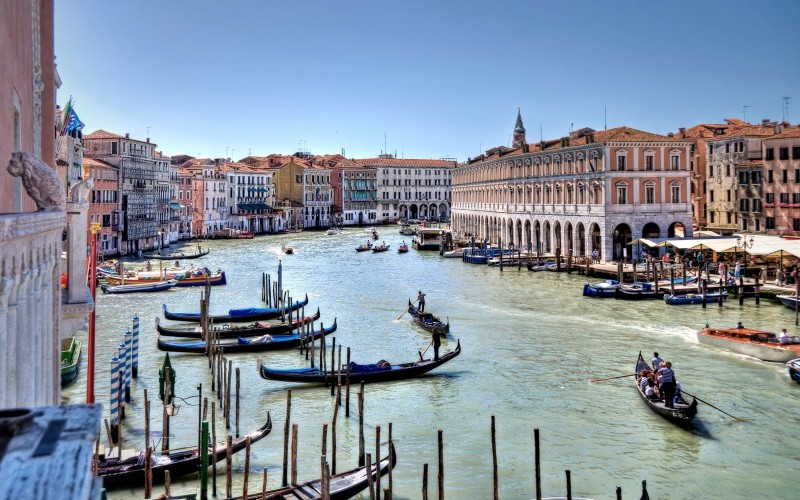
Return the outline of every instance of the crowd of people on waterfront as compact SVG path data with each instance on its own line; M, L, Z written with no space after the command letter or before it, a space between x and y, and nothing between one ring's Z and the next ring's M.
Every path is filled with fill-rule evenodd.
M639 374L639 382L640 390L650 399L654 401L663 401L666 408L674 408L674 404L680 400L680 385L677 381L670 361L665 361L659 356L658 352L654 352L652 361L651 362L653 369L643 368Z

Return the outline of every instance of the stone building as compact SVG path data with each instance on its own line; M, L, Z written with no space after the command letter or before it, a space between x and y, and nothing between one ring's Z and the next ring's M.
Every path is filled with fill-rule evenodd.
M800 237L800 127L786 127L780 133L763 140L764 155L763 166L763 213L764 221L763 226L763 233L787 236Z
M52 0L38 0L19 2L5 0L0 3L0 103L0 166L0 322L0 408L30 407L60 404L60 341L83 327L94 304L87 290L85 277L87 240L86 223L88 205L86 184L75 183L69 197L56 169L55 113L58 78L54 61L54 8ZM66 288L60 288L62 270L68 274ZM68 257L62 263L62 252Z
M223 166L228 182L228 199L230 227L259 234L272 233L280 229L280 224L276 224L276 217L273 210L274 204L273 172L257 170L244 163L228 163Z
M355 161L338 154L318 157L314 160L322 165L327 165L331 173L330 178L333 201L332 205L333 217L332 224L339 226L347 226L367 224L371 225L377 222L376 204L377 194L377 182L376 178L377 170L373 167L366 167Z
M173 217L177 217L178 221L178 231L180 239L190 239L194 237L194 233L192 225L192 216L193 208L192 189L193 177L188 169L177 166L175 189L175 197L171 203L171 207L173 210Z
M496 147L458 167L453 173L453 211L452 226L455 231L533 251L586 257L596 248L604 261L641 258L637 247L627 246L633 238L690 235L692 226L691 185L691 142L625 127L601 131L585 128L571 132L568 136L529 144L520 138L518 148Z
M436 221L449 219L451 208L451 174L457 163L453 160L415 159L398 159L392 155L384 154L377 158L358 159L354 160L364 167L376 169L377 189L377 221L383 223L398 219L424 219Z
M84 156L101 160L117 167L119 171L120 193L118 207L120 225L117 229L121 232L120 253L123 255L158 249L164 220L168 201L163 200L169 193L164 183L168 181L168 173L166 169L169 159L156 154L156 144L151 143L149 137L144 141L130 138L128 133L123 136L103 130L98 130L84 136Z
M761 124L755 125L746 124L728 129L727 134L707 140L707 161L706 184L707 228L723 234L732 234L738 231L760 232L762 228L762 198L763 140L778 133L780 126L765 119Z
M103 161L90 158L86 158L83 163L86 177L93 179L93 186L90 199L89 216L89 224L96 223L100 225L100 230L98 234L98 254L103 257L111 256L120 254L121 233L117 229L120 225L120 214L117 208L119 204L119 172L117 167Z

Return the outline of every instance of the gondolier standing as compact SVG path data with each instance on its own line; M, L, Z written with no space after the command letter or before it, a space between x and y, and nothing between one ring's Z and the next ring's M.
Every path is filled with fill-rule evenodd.
M436 330L434 330L433 335L434 360L436 362L439 358L439 348L441 344L441 334Z
M674 398L676 387L675 375L671 367L671 362L667 361L658 371L658 379L661 383L661 392L664 397L664 403L667 408L674 408Z
M420 290L418 293L418 303L419 301L418 308L419 312L424 312L425 304L425 294Z

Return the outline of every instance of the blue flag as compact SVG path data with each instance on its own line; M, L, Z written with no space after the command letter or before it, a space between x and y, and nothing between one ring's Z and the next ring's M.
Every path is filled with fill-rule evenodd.
M80 130L85 126L80 120L74 108L69 111L69 115L67 121L65 131L70 132L74 130Z

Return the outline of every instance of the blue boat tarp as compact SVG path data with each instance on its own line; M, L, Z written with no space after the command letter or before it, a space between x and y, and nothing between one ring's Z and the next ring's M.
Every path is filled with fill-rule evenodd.
M362 365L351 361L350 366L350 373L367 373L384 371L391 370L391 366L387 364L383 366L379 366L378 364L366 364Z

